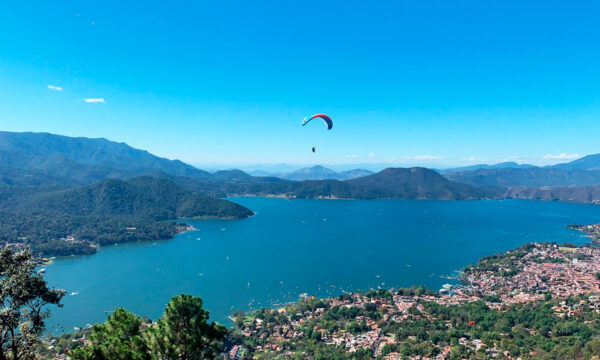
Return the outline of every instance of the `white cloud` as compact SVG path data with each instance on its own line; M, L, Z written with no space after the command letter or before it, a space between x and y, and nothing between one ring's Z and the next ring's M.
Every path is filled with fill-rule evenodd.
M354 159L359 157L358 155L354 154L350 155L346 155L343 157L347 158L351 158Z
M62 91L63 89L62 87L53 85L47 85L47 88L51 90L58 91Z
M406 160L441 160L445 158L441 156L429 155L416 155L414 156L403 156L402 158Z
M87 103L106 103L106 101L102 98L86 98L84 101Z
M562 153L557 155L547 154L543 156L543 159L556 160L571 160L576 159L581 157L581 155L577 154L570 154Z
M368 156L370 157L374 157L375 155L375 153L369 153Z

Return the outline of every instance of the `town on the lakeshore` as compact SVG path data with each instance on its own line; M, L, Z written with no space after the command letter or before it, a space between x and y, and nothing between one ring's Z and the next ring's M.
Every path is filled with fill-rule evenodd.
M420 288L372 291L368 293L344 294L338 298L324 299L306 297L298 302L279 309L258 311L238 322L243 339L228 351L228 359L269 358L281 357L295 358L304 341L316 339L325 345L343 349L347 354L356 354L355 358L402 359L409 358L420 359L429 358L442 359L453 358L453 344L445 344L434 350L434 356L408 356L393 350L406 339L400 339L390 329L396 324L421 320L436 321L425 309L433 304L441 306L452 306L480 302L489 308L500 311L532 302L553 299L552 313L559 318L568 318L579 315L583 310L595 313L597 324L600 312L600 249L592 246L577 247L573 245L560 246L553 243L534 243L500 254L481 259L477 265L467 267L463 273L462 284L454 286L447 285L438 293ZM457 345L474 353L478 352L485 358L513 358L508 351L502 351L500 347L473 336L458 338ZM600 234L600 224L592 227ZM417 334L409 334L407 339L414 338ZM368 355L364 357L359 356L362 350ZM578 301L566 301L578 296ZM468 324L476 326L472 319Z

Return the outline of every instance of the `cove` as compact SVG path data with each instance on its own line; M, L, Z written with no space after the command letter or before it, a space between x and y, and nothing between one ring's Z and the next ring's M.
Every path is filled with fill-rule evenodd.
M188 293L202 297L212 319L230 325L229 316L238 309L246 310L278 306L297 299L301 293L323 297L338 295L345 291L423 285L436 290L446 283L456 282L455 276L460 269L482 257L507 250L529 242L589 242L580 233L566 229L567 223L600 223L600 207L592 205L518 200L484 201L363 200L349 201L317 200L293 200L249 197L231 199L257 212L252 218L237 220L184 220L196 228L167 241L135 243L104 247L93 256L60 258L47 267L46 278L51 285L67 289L62 308L52 308L52 317L47 321L49 331L57 333L103 321L116 306L155 320L162 314L165 305L173 295Z

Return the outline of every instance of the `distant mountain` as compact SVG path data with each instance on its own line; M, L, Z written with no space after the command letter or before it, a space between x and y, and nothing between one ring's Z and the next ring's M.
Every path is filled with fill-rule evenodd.
M305 180L318 180L335 179L339 179L340 175L336 172L323 166L318 165L311 167L303 168L290 173L280 174L279 177L288 180L300 181Z
M553 167L531 167L527 168L482 169L468 171L460 171L443 174L445 177L453 181L464 183L477 186L517 187L568 186L587 186L600 184L600 170L591 171L574 169L569 170Z
M298 181L309 180L344 180L373 174L373 172L362 169L355 169L341 172L337 172L323 166L318 165L311 167L304 168L288 173L277 174L277 177L288 180Z
M534 165L524 164L519 164L515 162L501 162L503 163L491 164L493 165L485 164L479 164L461 167L447 169L443 169L438 172L445 174L455 172L469 171L473 170L484 169L492 169L521 168L526 168L535 167Z
M270 196L283 196L295 198L326 198L359 199L399 198L406 199L471 199L494 198L500 194L497 189L480 188L450 181L433 170L422 168L390 168L369 176L348 180L318 180L263 182L244 183L225 182L217 183L212 180L199 180L193 181L180 179L180 185L192 191L218 196L247 195Z
M525 187L539 187L548 186L552 187L577 186L591 186L600 184L600 154L591 155L566 163L542 167L511 162L490 165L482 164L459 168L442 170L439 172L451 180L478 186Z
M109 177L124 178L143 174L153 171L159 171L176 176L183 176L196 179L211 178L210 174L180 161L161 158L142 150L135 149L126 144L114 142L104 139L77 138L44 133L30 133L0 132L0 166L7 168L26 170L38 170L57 181L67 184L86 184Z
M559 164L552 166L555 168L567 170L576 170L574 169L583 170L600 170L600 154L591 154L593 155L588 155L570 162L566 163Z
M533 188L516 187L508 190L505 194L506 199L507 198L535 200L552 201L557 201L600 204L600 186L579 186L577 187L555 187Z
M247 172L249 175L259 177L268 177L275 176L278 174L262 170L253 170Z
M363 169L354 169L350 170L338 172L341 175L342 179L353 179L362 177L374 174L375 172L369 170Z
M224 170L218 171L212 174L214 179L220 180L233 181L246 181L251 179L254 177L240 170L235 169L237 170Z
M166 239L172 237L178 230L177 224L169 220L179 218L211 217L220 218L241 218L251 216L253 212L242 206L225 200L199 195L183 189L170 180L144 176L125 181L114 179L108 179L92 185L58 190L43 188L36 189L24 188L11 189L4 192L0 204L0 244L27 241L35 252L58 255L76 254L93 252L90 242L102 245L130 241ZM72 235L75 240L69 241L63 240Z
M218 171L212 174L212 180L219 182L227 181L234 182L246 182L250 183L261 182L279 182L284 180L275 177L269 176L252 176L248 174L243 171L235 169L236 170L224 170Z

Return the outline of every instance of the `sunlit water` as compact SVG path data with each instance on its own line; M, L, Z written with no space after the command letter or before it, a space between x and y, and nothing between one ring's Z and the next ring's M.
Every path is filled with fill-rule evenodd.
M94 256L64 258L47 267L46 277L50 284L66 289L69 294L63 299L64 309L53 308L48 324L51 332L67 331L105 320L107 313L118 307L155 319L161 315L165 305L172 296L185 293L201 296L213 319L229 324L228 316L238 309L246 310L272 306L295 300L303 293L324 297L358 289L385 288L421 284L437 290L462 268L481 257L506 250L532 241L587 242L579 233L565 229L567 224L600 222L600 206L514 200L498 201L420 201L398 200L346 201L316 200L291 200L267 198L237 198L233 200L248 207L257 213L253 218L239 220L208 220L186 221L197 229L177 236L171 240L104 247Z

